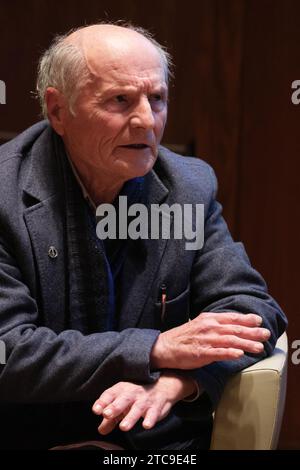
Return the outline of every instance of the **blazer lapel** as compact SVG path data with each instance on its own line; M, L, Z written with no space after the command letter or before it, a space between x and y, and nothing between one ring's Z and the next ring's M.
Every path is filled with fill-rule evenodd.
M119 330L132 327L136 327L138 323L149 295L167 245L168 239L161 239L156 240L146 239L132 240L128 240L128 250L122 272L122 277L121 312L119 322ZM159 204L168 196L168 190L159 178L153 169L145 178L144 196L143 201L150 212L150 205L154 203Z
M97 247L96 235L88 222L88 215L82 195L65 155L62 141L48 128L37 140L33 147L30 160L31 164L24 189L24 200L27 206L24 212L24 219L30 237L36 263L41 293L39 300L42 304L42 310L45 316L46 324L57 332L70 328L78 329L86 334L92 332L105 330L107 326L108 304L108 287L107 274L104 262L104 255L100 253Z
M38 138L32 148L27 176L23 190L25 207L23 216L31 242L38 273L41 292L38 301L47 300L42 307L45 317L46 325L58 333L64 329L64 315L60 314L65 311L65 294L66 290L65 275L64 225L62 194L61 191L62 187L61 170L57 157L53 149L53 135L49 126Z
M24 213L24 219L30 237L38 272L41 293L40 300L47 300L41 306L44 313L46 325L58 333L63 330L65 326L64 315L60 314L65 311L65 289L64 238L63 240L64 228L62 222L63 218L59 218L58 215L61 208L60 197L54 196L49 199L39 203L27 209Z

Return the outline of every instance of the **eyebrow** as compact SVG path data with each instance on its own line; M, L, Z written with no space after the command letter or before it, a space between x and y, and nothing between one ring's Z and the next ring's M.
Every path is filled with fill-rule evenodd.
M134 93L138 90L135 87L125 86L124 87L120 86L114 86L112 87L107 89L101 92L96 92L95 95L96 98L104 98L108 96L119 95L124 95ZM159 86L153 88L153 89L150 94L163 94L167 95L168 93L168 87L164 85L157 85Z

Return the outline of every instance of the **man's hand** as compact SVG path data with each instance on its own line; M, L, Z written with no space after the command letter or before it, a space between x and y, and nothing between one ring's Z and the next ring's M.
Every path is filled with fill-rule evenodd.
M142 424L145 429L150 429L159 421L166 417L175 403L192 394L195 388L195 384L192 378L180 376L170 371L164 371L156 383L148 385L139 385L128 382L120 382L103 392L93 405L93 412L98 415L103 415L103 420L98 429L99 433L106 435L112 431L120 422L119 427L122 431L130 431L139 419L143 417L144 419Z
M261 353L264 347L262 342L267 340L270 336L269 330L260 327L262 321L261 317L255 314L243 314L231 312L218 313L210 312L203 312L194 319L178 327L171 329L160 334L152 350L150 362L152 369L192 369L202 367L215 361L239 359L245 352L256 353Z

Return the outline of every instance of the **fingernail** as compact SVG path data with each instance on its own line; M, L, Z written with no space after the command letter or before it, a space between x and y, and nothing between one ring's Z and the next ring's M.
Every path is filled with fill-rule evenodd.
M270 331L269 330L265 330L263 334L264 338L269 338L270 336Z
M108 409L104 410L105 417L106 416L110 417L112 414L113 413L111 409Z
M240 358L243 354L244 356L244 351L242 350L235 350L234 353L235 357Z
M262 321L262 317L257 317L257 325L260 326L261 325L263 320Z
M128 427L129 425L128 421L123 421L120 426L124 429Z
M261 352L263 348L263 345L260 343L255 343L254 348L255 346L255 350L258 352Z
M95 406L94 404L93 410L98 413L99 412L103 411L102 410L102 409L101 405L97 404Z

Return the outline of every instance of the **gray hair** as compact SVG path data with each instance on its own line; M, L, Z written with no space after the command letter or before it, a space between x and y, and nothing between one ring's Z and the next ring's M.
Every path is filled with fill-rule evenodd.
M47 119L47 105L45 101L45 94L48 87L53 87L59 90L66 98L68 102L70 112L74 115L74 104L81 88L87 81L89 77L89 71L82 50L76 45L65 43L65 39L72 33L85 28L87 26L83 26L72 30L63 35L56 35L49 48L43 54L39 60L36 89L36 94L41 106L43 116ZM157 42L149 31L141 27L138 27L131 24L118 21L115 23L102 22L97 24L112 24L132 30L142 35L151 42L160 54L166 74L166 81L168 82L170 77L173 77L173 65L171 56L164 47Z

